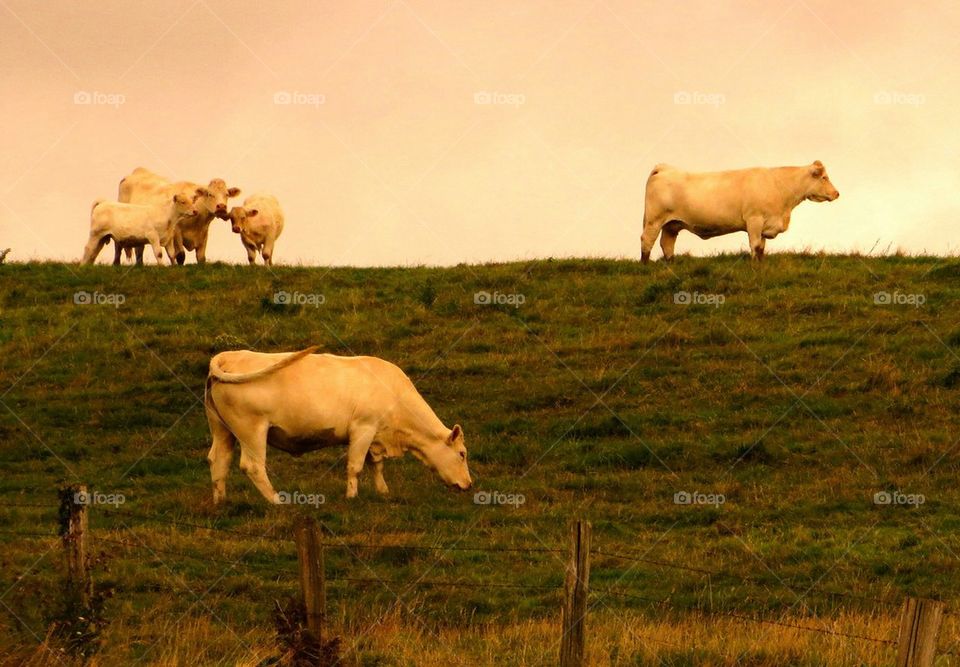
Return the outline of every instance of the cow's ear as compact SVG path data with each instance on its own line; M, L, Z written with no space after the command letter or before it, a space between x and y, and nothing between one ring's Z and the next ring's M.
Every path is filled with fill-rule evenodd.
M449 444L454 444L458 439L462 438L463 434L461 426L457 423L453 428L447 440Z
M227 193L228 197L234 197L238 196L241 192L242 191L238 188L236 187L232 187L228 189Z
M256 216L259 212L259 210L257 209L251 209L247 211L247 218Z
M195 197L205 196L209 193L208 192L205 188L199 187L195 190Z
M824 168L822 164L817 160L812 166L810 171L811 175L815 178L820 178L824 172Z

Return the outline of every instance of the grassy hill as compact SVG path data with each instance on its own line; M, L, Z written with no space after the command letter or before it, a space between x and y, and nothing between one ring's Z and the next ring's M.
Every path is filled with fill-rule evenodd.
M665 567L596 555L592 584L626 593L600 597L591 616L591 653L598 664L884 664L892 649L700 615L725 610L895 639L897 600L907 594L955 599L960 589L960 491L956 482L960 461L960 263L953 259L782 254L757 267L743 257L681 258L674 264L567 260L436 269L260 268L220 265L155 268L28 264L0 266L0 594L0 660L50 659L36 648L56 614L61 569L56 539L21 533L55 533L57 512L48 508L62 484L84 482L103 494L123 494L125 515L94 507L91 517L99 589L109 589L98 664L257 664L273 655L272 601L297 591L293 545L263 534L288 537L299 513L320 518L332 540L356 543L493 545L566 549L568 521L577 516L593 521L595 548L663 562ZM328 450L297 458L271 450L266 465L276 489L326 496L319 507L269 507L233 463L226 506L214 509L205 455L210 443L201 402L208 358L223 349L295 350L314 343L333 353L379 355L402 366L447 426L463 425L477 490L524 496L521 505L483 505L447 489L412 457L386 463L392 498L377 498L369 475L361 475L359 500L346 502L343 451ZM560 595L543 587L562 584L564 554L370 549L329 551L328 571L333 577L513 583L531 589L425 586L405 588L333 580L329 594L331 621L355 664L554 664ZM677 504L683 494L711 496L712 504ZM828 595L824 589L884 601ZM299 303L276 303L280 291ZM732 574L706 577L698 569Z

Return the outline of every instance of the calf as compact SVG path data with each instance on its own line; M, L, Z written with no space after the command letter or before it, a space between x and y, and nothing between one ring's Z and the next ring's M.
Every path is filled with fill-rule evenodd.
M165 248L172 264L175 256L173 240L177 223L184 218L196 215L196 208L189 198L178 194L172 196L168 202L151 205L140 205L99 200L94 203L91 211L89 240L85 247L82 264L92 264L105 244L112 238L119 249L149 244L154 251L158 264L163 263L162 249Z
M242 207L234 207L229 214L233 232L239 234L242 242L247 251L248 261L251 265L255 263L257 252L259 251L266 265L272 265L274 243L281 233L284 225L284 217L277 198L268 194L257 194L246 198Z
M804 200L819 202L835 200L840 196L827 175L823 164L818 160L808 166L748 169L703 173L688 172L663 164L657 165L647 179L641 249L643 262L648 263L651 249L659 233L664 259L671 260L678 232L685 229L704 239L739 231L747 231L753 257L759 260L763 257L766 241L787 230L792 210Z
M176 194L192 198L196 205L196 214L180 221L175 232L174 242L177 263L184 264L187 251L195 251L197 263L204 263L210 223L215 217L228 220L227 207L229 198L241 194L237 187L228 188L222 178L212 179L206 187L187 181L172 182L140 166L119 183L119 201L140 204L154 204ZM116 250L115 263L120 263L119 246ZM139 262L142 255L142 249L137 252ZM126 249L129 259L131 249Z
M389 492L383 477L383 460L409 452L437 473L446 484L465 490L472 485L461 426L446 428L400 368L382 359L371 357L344 357L327 354L314 355L315 347L294 353L265 354L248 351L227 351L212 357L203 401L213 442L208 456L215 504L225 499L225 481L235 446L239 443L241 468L270 503L281 502L267 476L265 462L268 445L296 456L325 447L347 447L347 498L357 496L358 476L367 460L373 464L376 490L383 495Z

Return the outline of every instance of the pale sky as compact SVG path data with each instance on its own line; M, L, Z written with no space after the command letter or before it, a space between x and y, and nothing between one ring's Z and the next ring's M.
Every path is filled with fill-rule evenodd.
M655 163L667 162L693 171L824 162L842 197L834 203L801 203L786 234L768 243L768 253L805 249L954 253L960 246L957 193L960 189L960 2L700 0L370 0L315 1L191 0L137 1L0 0L0 247L14 247L9 260L46 259L78 260L87 238L91 201L116 195L118 181L140 165L176 180L208 181L218 176L245 193L274 193L286 211L286 227L275 249L275 262L333 265L447 264L563 256L638 257L645 178ZM225 221L213 221L208 258L245 263L244 249ZM745 233L704 242L684 231L677 252L699 254L747 248Z

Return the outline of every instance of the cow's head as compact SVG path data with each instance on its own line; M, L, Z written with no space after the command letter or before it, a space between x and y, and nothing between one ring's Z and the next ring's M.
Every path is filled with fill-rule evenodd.
M197 208L194 202L189 198L181 194L177 194L173 196L174 214L174 220L178 221L184 218L192 217L198 214Z
M830 180L826 172L824 165L818 159L808 167L808 185L806 199L817 202L834 201L839 197L839 193Z
M462 490L467 490L472 486L472 482L467 463L467 451L465 446L463 432L460 425L455 425L446 438L437 440L428 446L413 450L414 454L429 467L433 468L447 485Z
M232 231L235 233L241 233L245 226L247 220L256 216L260 213L258 209L245 209L244 207L236 206L231 209L228 218L231 223Z
M227 206L229 197L234 197L240 194L240 189L235 187L228 188L223 179L216 178L210 181L207 187L198 187L195 192L194 200L200 208L204 209L219 218L224 220L228 220Z

